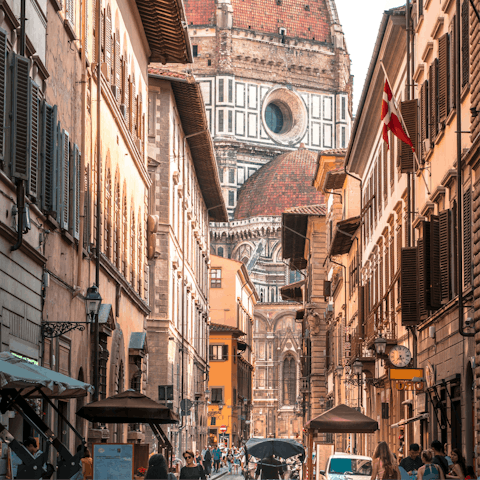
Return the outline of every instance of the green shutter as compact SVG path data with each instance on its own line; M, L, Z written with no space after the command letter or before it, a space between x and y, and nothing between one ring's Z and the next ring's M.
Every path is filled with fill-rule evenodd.
M60 169L60 176L58 184L60 199L60 227L63 229L68 230L69 222L69 159L69 133L62 129L60 136L61 140L59 147L58 157Z
M80 195L80 189L81 181L83 178L80 171L81 156L78 147L75 143L71 151L70 164L70 227L72 235L75 239L79 240L79 227L80 213L79 209Z
M31 85L29 77L30 64L30 60L13 53L12 60L12 95L11 102L12 106L11 115L11 141L10 146L11 154L12 176L19 179L28 180L28 175L30 168L30 149L31 131L30 127L31 107Z
M44 101L41 109L40 136L40 168L41 176L40 205L43 210L55 217L56 208L55 189L55 174L56 172L55 165L57 138L56 132L57 120L57 106L52 107Z
M0 162L4 162L5 141L4 137L5 127L5 111L6 89L7 65L7 33L4 29L0 29Z
M31 132L30 155L30 167L28 177L27 190L27 194L35 198L39 195L38 183L40 179L38 178L39 172L39 137L40 107L40 87L32 80L30 80L31 86L31 127L30 125Z

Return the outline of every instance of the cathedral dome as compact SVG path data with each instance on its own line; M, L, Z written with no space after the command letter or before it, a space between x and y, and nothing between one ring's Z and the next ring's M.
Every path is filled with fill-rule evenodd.
M239 191L237 204L234 215L234 220L243 220L249 218L261 216L279 216L286 210L293 207L320 204L324 204L324 196L311 185L317 166L318 153L306 150L302 145L299 150L281 155L264 165L247 180Z

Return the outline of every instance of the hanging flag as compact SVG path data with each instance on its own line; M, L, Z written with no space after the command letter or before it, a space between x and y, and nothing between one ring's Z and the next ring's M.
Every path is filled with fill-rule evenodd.
M397 111L392 93L387 79L386 78L385 83L382 103L381 118L383 125L383 137L389 149L388 130L389 130L398 138L403 142L407 144L411 147L413 152L415 152L412 142L408 135L403 128L400 120L401 114Z

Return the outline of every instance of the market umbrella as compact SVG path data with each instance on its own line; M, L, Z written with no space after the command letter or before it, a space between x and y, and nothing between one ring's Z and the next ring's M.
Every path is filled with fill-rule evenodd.
M303 446L294 440L273 438L268 439L250 438L246 444L246 447L248 454L261 459L273 455L286 459L297 455L301 455L301 461L303 462L305 450Z
M170 409L157 403L157 402L142 394L133 390L128 390L121 393L96 402L93 402L84 406L78 410L77 415L92 422L107 423L142 423L167 424L178 423L180 418Z
M341 404L324 413L311 420L305 425L305 429L310 430L316 430L320 433L372 433L378 430L378 422L363 414L357 410L342 404Z

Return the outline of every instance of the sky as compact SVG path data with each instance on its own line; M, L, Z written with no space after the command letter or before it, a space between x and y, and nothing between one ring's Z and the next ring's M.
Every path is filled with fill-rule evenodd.
M351 60L351 72L354 76L353 97L354 113L356 111L362 92L365 79L373 51L379 28L383 12L391 8L405 5L405 1L401 0L336 0L336 4L340 21L346 38L347 48L349 52Z

